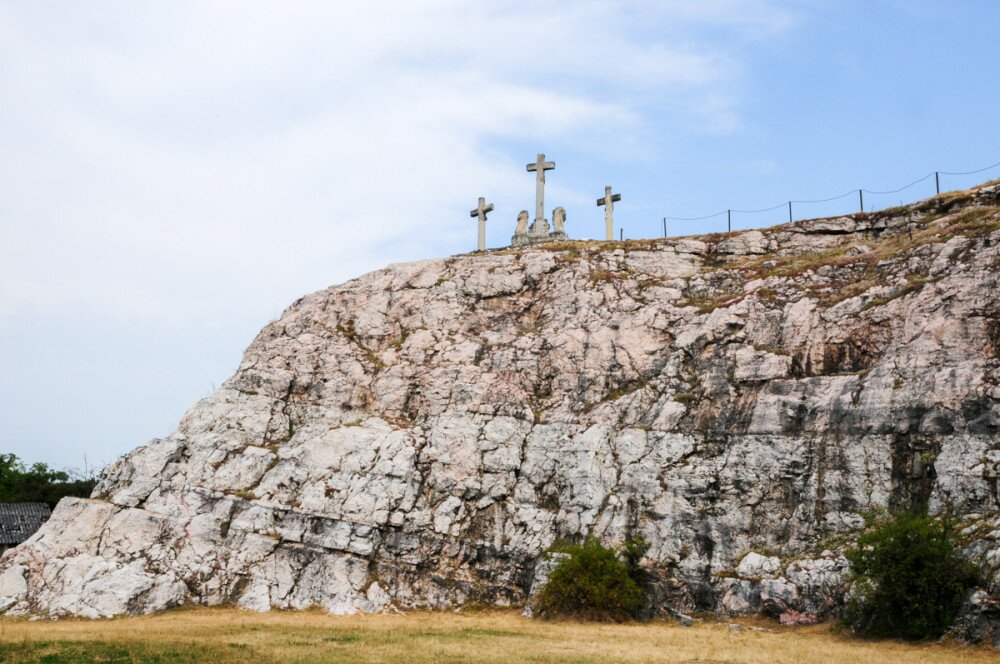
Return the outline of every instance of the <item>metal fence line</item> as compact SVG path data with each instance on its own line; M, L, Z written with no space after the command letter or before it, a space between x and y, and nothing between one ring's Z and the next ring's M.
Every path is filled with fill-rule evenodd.
M988 166L972 171L953 172L945 171L934 171L898 189L883 191L871 190L863 188L854 189L841 195L823 199L803 200L797 200L793 199L775 206L756 210L729 209L703 216L687 217L663 216L663 236L667 238L667 221L702 221L726 215L728 232L732 231L732 217L734 213L741 214L756 214L774 211L786 207L788 208L790 222L794 220L792 204L813 204L830 202L852 196L857 195L859 200L859 208L861 212L865 212L864 197L865 193L875 196L895 194L911 188L933 177L935 181L936 196L941 194L940 175L960 176L972 175L991 170L1000 166L1000 161ZM875 212L874 206L868 211Z
M914 186L928 179L939 172L932 172L919 179L914 181L907 185L898 189L886 191L875 191L866 189L862 189L862 191L875 195L884 195L898 193Z
M852 190L848 192L839 196L824 199L810 200L793 200L790 202L797 203L809 204L812 203L821 203L828 202L849 196L854 195L858 190Z
M991 165L974 171L962 172L952 172L940 171L941 174L950 175L970 175L980 173L989 170L998 166L1000 166L1000 162Z

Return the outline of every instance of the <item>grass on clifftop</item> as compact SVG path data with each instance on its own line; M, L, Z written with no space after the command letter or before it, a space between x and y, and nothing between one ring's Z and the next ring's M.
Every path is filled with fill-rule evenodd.
M514 611L412 613L405 615L366 615L334 617L318 611L255 613L233 609L192 608L171 611L160 615L100 621L73 619L34 622L6 618L0 619L0 661L7 663L38 662L201 662L267 664L274 662L389 662L408 663L455 662L478 663L520 662L537 663L576 662L805 663L862 662L869 664L912 662L943 664L996 661L996 650L951 645L861 641L832 632L828 626L781 628L769 623L760 631L747 621L742 631L730 631L727 626L710 620L688 628L662 621L638 624L605 624L542 621L523 618Z
M880 238L842 244L825 250L782 256L755 257L744 262L727 265L723 269L738 269L752 271L757 278L795 276L825 266L840 267L856 264L874 265L880 261L903 255L923 245L946 242L955 236L978 237L1000 229L1000 206L980 206L963 210L953 214L925 220L915 226L911 232L898 233ZM872 250L862 254L851 253L857 244L866 244Z

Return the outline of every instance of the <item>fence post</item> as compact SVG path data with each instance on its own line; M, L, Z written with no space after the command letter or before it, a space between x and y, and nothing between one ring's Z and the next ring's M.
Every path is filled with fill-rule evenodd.
M792 213L792 203L790 200L788 203L789 221L790 224L793 220Z
M935 172L936 190L936 195L940 195L940 187L939 172Z
M667 236L667 218L663 216L663 237L666 238Z
M727 232L731 232L731 214L732 210L730 209L731 210L727 210Z
M859 188L858 193L859 191L860 212L863 213L864 211L863 190Z
M623 241L623 228L620 228L620 241Z

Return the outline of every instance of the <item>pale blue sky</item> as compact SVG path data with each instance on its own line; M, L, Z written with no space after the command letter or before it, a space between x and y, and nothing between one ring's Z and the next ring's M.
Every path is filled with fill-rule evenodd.
M426 0L411 2L61 2L0 0L0 422L0 450L66 467L106 461L173 428L185 410L230 375L256 331L297 297L389 263L459 253L475 247L476 231L468 212L481 194L497 205L487 227L490 247L508 243L518 209L533 209L533 180L523 167L540 150L558 165L548 176L547 207L565 206L571 237L601 237L603 218L594 201L609 183L624 196L615 213L627 237L656 236L663 216L685 217L833 196L855 189L892 190L935 170L966 171L1000 161L1000 6L997 2L693 0L689 2L517 2ZM898 195L865 197L868 203L885 207L933 193L933 179ZM795 206L797 218L853 210L857 199L850 197L827 205ZM723 230L725 217L697 223L669 222L671 235ZM786 212L734 217L737 228L783 222ZM979 176L943 178L946 189L1000 176L1000 167Z

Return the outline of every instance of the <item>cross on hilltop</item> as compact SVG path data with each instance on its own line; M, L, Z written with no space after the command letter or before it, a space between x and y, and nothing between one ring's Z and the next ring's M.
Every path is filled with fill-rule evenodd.
M596 200L597 206L605 206L606 238L607 241L613 241L613 203L621 200L621 194L612 194L612 186L605 186L605 196Z
M518 215L515 232L511 239L511 246L523 246L545 242L564 240L569 239L565 230L566 210L562 207L557 207L553 210L551 232L548 219L544 217L544 190L546 179L546 171L555 170L556 164L552 161L546 161L544 153L538 153L534 162L526 164L526 172L535 173L535 217L529 228L527 210L521 210ZM485 249L485 225L487 213L494 209L493 203L487 204L484 197L479 197L478 206L470 212L470 216L479 220L477 249L481 251ZM613 194L611 186L606 186L604 197L597 200L597 204L605 206L606 230L606 240L613 241L613 203L621 200L621 194Z
M479 197L478 202L478 206L470 212L470 217L478 217L478 241L477 250L482 251L486 249L485 229L486 227L487 213L492 211L494 207L493 203L485 204L485 197Z
M557 240L564 240L568 239L565 229L566 212L564 208L558 207L553 210L553 223L554 229L550 232L549 222L544 216L544 188L546 180L545 172L556 168L555 162L546 161L544 153L538 153L535 163L526 164L526 171L535 173L536 190L535 211L535 218L529 229L527 225L528 212L524 209L519 213L517 227L511 241L512 246L521 246Z
M546 233L548 229L547 220L544 219L544 197L545 171L555 169L555 162L545 162L545 155L542 153L538 153L535 163L526 164L526 171L536 173L536 213L533 228L537 225L544 225Z

